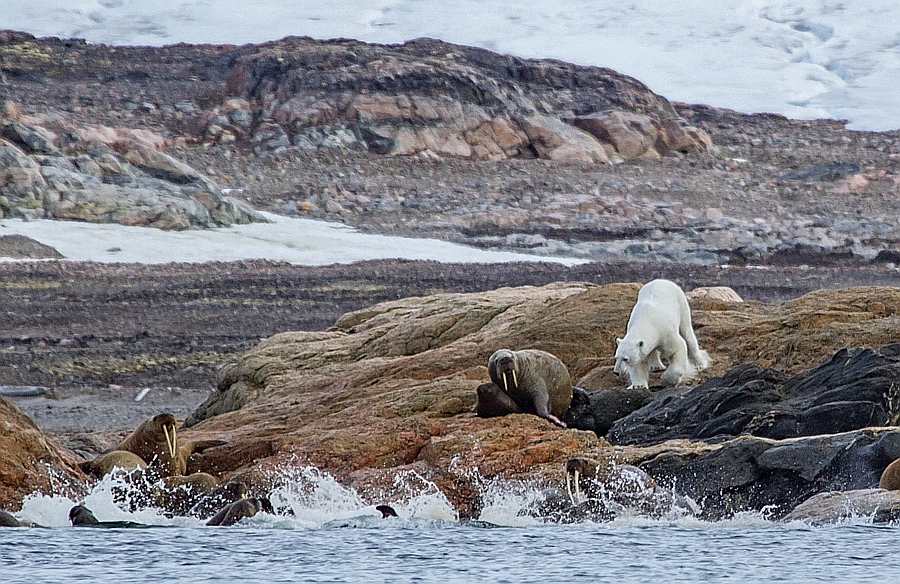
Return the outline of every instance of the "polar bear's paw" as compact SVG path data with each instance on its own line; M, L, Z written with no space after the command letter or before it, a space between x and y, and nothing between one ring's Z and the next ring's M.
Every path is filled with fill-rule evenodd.
M699 371L702 371L708 368L710 364L710 357L707 351L703 350L699 350L696 355L694 359L692 359L694 367Z

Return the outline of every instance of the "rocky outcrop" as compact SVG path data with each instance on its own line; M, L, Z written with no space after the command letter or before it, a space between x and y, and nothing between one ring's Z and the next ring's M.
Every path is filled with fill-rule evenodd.
M49 120L45 126L41 120L4 118L0 112L0 215L28 219L49 218L149 226L164 229L182 229L219 226L265 220L247 204L226 195L207 177L163 151L166 140L150 131L99 126L74 127L64 119Z
M447 294L388 302L342 316L328 332L284 333L268 338L222 371L218 391L187 420L186 439L220 438L228 442L195 458L193 469L255 481L271 480L263 470L300 461L317 466L364 493L390 493L394 475L413 471L437 484L464 516L478 512L479 481L493 479L534 481L540 485L561 485L564 461L576 454L638 466L659 482L699 502L708 517L720 517L739 510L769 507L776 516L820 490L874 487L885 466L899 454L897 430L860 429L838 434L781 440L746 435L729 440L670 440L647 445L611 445L593 432L560 429L534 416L518 414L481 420L473 415L477 386L487 380L486 360L497 347L537 348L560 356L578 385L593 392L623 386L611 372L615 338L621 335L640 286L636 284L559 283L542 287L506 288L478 294ZM735 303L703 298L693 300L693 321L701 345L710 351L714 364L703 374L707 381L751 361L792 376L826 359L846 345L882 347L895 339L900 292L897 288L855 288L836 291L821 291L781 304Z
M695 387L671 392L614 422L606 437L613 444L648 444L682 438L705 440L749 434L776 439L839 433L871 426L896 426L900 420L900 344L892 344L879 349L841 349L828 361L788 379L779 371L749 363L738 366L721 377L711 379ZM601 399L596 399L595 410L605 407Z
M77 466L77 457L53 443L26 415L4 398L0 397L0 508L17 509L26 495L37 492L49 495L54 494L68 495L80 492L87 478Z
M675 154L710 152L713 143L704 131L686 124L665 100L634 79L607 69L577 66L552 60L527 60L429 39L419 39L400 45L374 45L348 40L321 42L306 38L288 38L236 56L228 74L227 91L232 97L206 115L205 140L217 142L245 139L261 148L276 149L291 145L303 148L359 148L381 154L449 156L496 160L519 156L590 163L602 163Z

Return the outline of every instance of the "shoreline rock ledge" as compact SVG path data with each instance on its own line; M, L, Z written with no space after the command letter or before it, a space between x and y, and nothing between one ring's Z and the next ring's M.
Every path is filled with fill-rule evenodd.
M237 478L261 488L272 488L284 475L276 471L311 465L375 502L408 496L409 483L396 477L420 477L441 491L463 518L478 517L487 484L512 488L524 484L559 491L565 484L565 462L574 457L641 467L660 485L697 502L702 518L717 519L753 509L779 520L809 498L828 491L847 491L863 510L900 497L865 494L877 487L881 471L900 454L899 397L890 391L900 386L900 347L895 343L900 317L900 288L864 287L817 291L783 303L731 302L710 296L692 298L693 322L701 345L714 361L692 387L666 388L651 386L646 405L622 412L609 432L561 428L526 413L486 419L474 416L476 388L487 380L487 359L498 347L536 348L555 354L566 364L576 385L592 396L625 389L612 372L615 338L621 335L640 286L636 283L597 285L580 282L560 282L540 287L501 288L482 293L452 293L400 299L345 314L326 332L285 332L267 338L222 369L215 393L186 420L178 439L225 441L190 458L187 472L205 471L221 479ZM674 412L670 427L628 435L622 428L629 418L651 426L660 411ZM812 520L837 513L834 506L812 502L793 516ZM695 412L713 412L720 431L699 432ZM22 489L3 492L5 506L18 506ZM839 393L855 385L865 390L854 404ZM753 423L737 414L728 425L728 413L745 409ZM838 415L843 403L855 414L844 420Z
M623 387L611 370L616 336L621 336L639 284L557 283L541 287L504 288L476 294L445 294L388 302L342 316L328 332L286 332L266 339L222 370L216 392L187 419L185 435L226 440L225 445L207 450L193 462L200 471L241 476L251 482L268 481L265 470L283 464L311 464L364 493L390 494L395 474L413 471L437 484L464 517L478 513L479 480L533 481L550 487L562 485L564 462L573 455L642 466L660 483L688 489L709 518L718 518L746 509L765 509L779 517L819 490L875 487L881 470L900 453L900 429L864 426L897 422L894 397L877 406L891 411L880 417L857 416L857 426L843 424L836 434L773 438L721 431L697 440L682 436L639 444L616 444L590 431L557 428L534 416L520 414L484 420L473 415L477 386L488 379L486 364L491 352L502 347L543 349L562 358L577 385L591 392ZM847 346L884 347L895 341L900 309L900 288L860 287L818 291L785 303L730 302L709 298L692 299L694 323L701 345L712 353L713 365L693 387L676 390L689 393L732 371L760 370L761 381L774 375L793 376L841 359L833 356ZM881 351L863 351L853 372L870 364L879 371L878 384L900 382L900 360L892 347ZM818 406L796 396L803 391L794 383L784 410ZM651 387L651 400L672 400L672 390ZM709 392L725 412L728 407L720 392ZM742 391L752 393L754 385L743 378ZM723 479L706 483L695 478L715 475Z

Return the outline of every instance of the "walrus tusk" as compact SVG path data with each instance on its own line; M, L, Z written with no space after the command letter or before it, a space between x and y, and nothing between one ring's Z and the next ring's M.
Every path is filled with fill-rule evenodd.
M173 425L171 437L167 428L164 424L163 430L166 440L169 454L172 459L175 459L176 455L177 443L177 438L176 429Z
M566 472L566 485L567 493L572 504L577 505L581 498L581 494L579 482L580 482L580 474L578 470L576 470L571 473ZM571 482L573 473L574 475L575 491L573 496L573 494Z
M505 392L508 393L508 388L506 375L505 372L502 376L504 393Z
M511 371L513 378L513 384L514 388L518 388L518 385L516 372L514 369Z

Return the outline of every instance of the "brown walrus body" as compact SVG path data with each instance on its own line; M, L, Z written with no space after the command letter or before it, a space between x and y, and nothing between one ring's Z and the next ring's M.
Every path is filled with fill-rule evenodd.
M512 413L523 413L523 411L503 389L492 382L480 384L476 390L477 398L475 412L477 416L484 418L497 417L506 415Z
M492 382L504 391L522 412L531 413L548 420L561 427L567 427L561 420L567 410L572 398L572 385L570 376L564 363L553 355L544 351L533 349L514 351L507 349L500 349L489 358L488 371ZM500 402L495 394L495 405Z
M164 477L174 475L184 475L186 468L186 456L179 452L177 441L177 422L175 417L167 412L156 415L140 424L136 430L117 446L116 450L122 450L131 452L137 455L145 461L149 467L154 469Z
M147 466L146 462L139 456L131 451L123 450L115 450L101 455L91 460L79 464L79 467L84 471L96 477L101 478L116 470L121 471L126 474L136 470L144 470Z
M896 459L887 466L880 477L879 488L887 490L900 490L900 459Z

